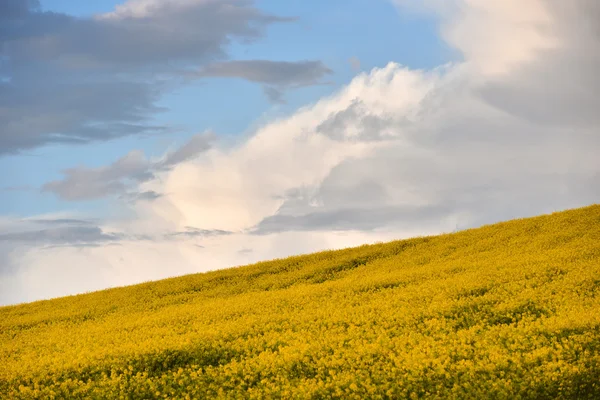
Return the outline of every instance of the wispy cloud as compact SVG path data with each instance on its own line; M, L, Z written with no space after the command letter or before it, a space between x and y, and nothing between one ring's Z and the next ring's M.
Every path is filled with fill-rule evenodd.
M360 71L361 67L361 62L359 58L355 56L352 56L348 61L351 67L355 72Z
M190 74L190 76L201 78L209 77L232 78L239 78L264 85L265 93L272 102L277 103L283 102L283 92L289 89L308 86L326 84L323 79L334 72L320 61L306 61L292 62L261 60L237 60L235 61L217 62L206 65L198 71Z
M54 193L62 199L70 201L78 201L96 199L113 195L118 195L127 201L154 200L162 195L154 191L130 192L129 187L154 178L155 172L167 170L182 162L191 160L211 148L216 136L211 131L200 134L196 134L179 148L166 154L163 159L154 161L146 158L142 151L132 151L108 166L96 168L80 167L71 168L64 171L65 179L46 183L42 188L43 191Z
M168 233L165 237L172 238L202 238L220 236L229 235L233 234L233 232L222 230L214 230L202 229L191 227L185 227L185 230L181 231Z
M98 227L92 226L61 226L59 227L51 228L40 230L9 233L0 234L0 242L11 242L32 244L39 245L57 245L61 244L78 245L103 243L119 241L121 237L115 234L107 233Z

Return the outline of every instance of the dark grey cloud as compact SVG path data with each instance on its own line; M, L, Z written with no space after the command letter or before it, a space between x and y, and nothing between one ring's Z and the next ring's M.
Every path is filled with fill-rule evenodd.
M38 1L2 0L0 7L0 155L51 144L80 144L132 135L171 132L171 127L152 123L152 117L162 110L155 104L163 93L183 83L179 70L227 57L226 46L233 41L251 42L261 37L271 23L292 21L259 11L250 0L215 0L180 2L157 2L149 0L145 4L126 4L110 15L82 18L40 10Z
M12 22L2 28L0 40L11 41L9 48L4 50L4 54L13 60L8 65L19 66L24 63L39 62L50 62L52 66L57 64L73 70L120 69L126 67L171 69L172 63L186 65L226 56L225 47L233 40L252 41L261 37L266 27L272 23L292 21L293 19L274 16L264 13L253 6L253 2L248 0L218 0L175 2L146 1L146 7L129 2L117 8L115 12L91 18L78 18L59 13L41 11L35 7L25 8L26 2L10 0L6 6Z
M218 62L207 65L193 75L200 78L207 77L238 78L265 85L264 90L268 98L275 103L283 103L283 91L292 88L324 84L322 79L334 72L320 61L308 61L290 62L259 60L240 60L236 61Z
M195 134L187 143L170 153L162 160L154 161L147 159L143 152L136 150L130 152L110 165L97 168L91 168L82 166L63 170L64 179L49 182L42 186L42 191L53 193L65 201L79 201L96 199L108 196L116 195L130 202L154 200L162 195L153 191L131 192L129 188L143 182L154 178L157 171L164 171L182 162L187 161L210 149L214 140L214 134L210 133Z
M128 81L119 78L111 79L106 77L94 82L77 82L71 77L63 76L62 72L53 73L50 69L46 76L41 72L34 72L30 75L15 77L7 83L0 83L0 155L49 144L83 144L100 140L108 140L135 134L154 134L170 132L169 127L149 123L150 116L163 110L154 105L162 91L156 85L144 82Z

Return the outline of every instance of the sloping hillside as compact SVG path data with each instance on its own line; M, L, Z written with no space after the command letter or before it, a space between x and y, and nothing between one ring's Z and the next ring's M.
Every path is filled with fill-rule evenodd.
M5 398L131 398L495 398L600 398L600 206L595 206L528 219L512 221L457 233L320 253L36 303L0 308L0 395Z

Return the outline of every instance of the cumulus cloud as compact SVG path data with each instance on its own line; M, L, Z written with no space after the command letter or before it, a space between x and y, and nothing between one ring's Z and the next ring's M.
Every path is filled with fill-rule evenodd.
M597 112L598 72L598 5L592 0L561 1L557 0L430 0L419 4L438 14L444 39L463 54L464 60L429 71L412 70L395 63L358 75L347 87L284 118L263 125L250 138L232 149L214 149L200 158L184 161L140 184L138 190L165 194L153 202L136 204L137 220L104 222L103 232L127 232L122 226L147 231L176 233L167 241L165 234L156 234L153 241L123 242L111 248L49 249L43 254L36 248L6 257L21 272L1 281L4 301L67 293L216 268L288 255L417 235L437 233L594 203L600 198L600 135ZM86 265L87 280L79 282L77 270L71 283L42 284L62 265ZM204 231L234 232L226 235L205 235ZM402 7L413 0L398 0ZM88 282L91 275L97 278L92 285Z
M575 0L566 2L558 0L517 0L495 1L471 0L428 0L418 4L411 0L396 0L397 4L429 8L440 15L442 22L442 34L446 41L462 53L466 62L473 71L473 81L478 75L480 96L494 107L537 124L568 127L585 124L589 127L598 123L598 93L600 82L595 73L600 65L600 3L594 0Z
M558 22L551 13L550 6L558 0L507 0L503 1L469 0L391 0L403 9L407 7L435 13L439 16L441 34L447 43L461 51L466 61L479 71L490 76L504 75L511 72L515 68L535 60L538 52L555 48L558 44L559 38L556 30Z
M458 223L463 227L591 203L598 197L597 177L599 165L595 150L600 144L596 119L597 99L591 95L596 92L598 60L594 39L598 33L594 2L579 0L565 5L557 1L498 2L458 0L451 3L428 2L441 17L443 37L464 54L464 61L429 71L414 71L393 63L357 77L346 89L291 116L263 127L243 146L229 153L214 153L205 163L177 167L162 181L172 195L166 199L183 219L218 229L246 229L257 232L290 230L331 229L411 228L428 220ZM522 40L514 40L516 34L523 34ZM219 214L219 210L228 210L227 215ZM292 195L296 189L302 196ZM569 103L563 105L565 95Z
M436 85L440 78L440 72L413 72L393 63L389 67L358 76L349 86L330 98L322 100L313 106L305 108L288 118L268 124L261 129L243 145L228 151L217 151L208 155L201 162L181 165L162 178L155 188L150 182L149 188L169 193L157 207L162 207L166 202L174 209L174 213L191 225L212 229L237 230L250 229L263 219L276 213L289 191L301 187L317 189L337 165L350 159L360 159L389 145L399 137L410 134L410 127L401 127L388 131L393 140L351 140L355 136L355 127L335 133L323 134L317 128L334 116L350 107L355 107L357 97L362 100L362 107L373 110L373 117L386 118L396 112L402 125L418 117L418 105ZM395 91L407 96L394 96Z

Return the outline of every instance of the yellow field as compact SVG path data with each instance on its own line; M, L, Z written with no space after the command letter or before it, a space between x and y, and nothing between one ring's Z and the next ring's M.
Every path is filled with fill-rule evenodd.
M453 234L421 238L289 258L242 267L0 309L0 395L4 398L357 398L484 398L600 398L600 205L528 219L517 220Z

